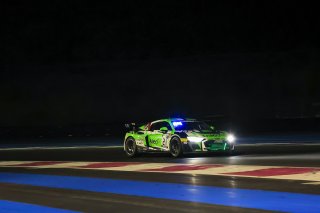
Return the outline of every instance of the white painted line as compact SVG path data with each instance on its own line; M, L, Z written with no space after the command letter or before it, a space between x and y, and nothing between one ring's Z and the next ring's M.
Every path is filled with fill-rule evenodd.
M140 172L141 170L148 169L157 169L162 168L168 166L174 166L178 164L170 163L143 163L145 164L130 165L115 167L107 167L93 168L77 168L75 169L80 169L97 170L101 170L118 171L125 171Z
M73 146L71 147L32 147L14 148L0 148L0 151L11 150L44 150L53 150L58 149L56 150L65 149L94 149L99 148L104 149L119 148L123 148L123 146Z
M320 185L320 182L306 182L308 183L304 183L302 184L315 185Z
M190 174L197 175L195 174L208 175L215 175L232 176L236 176L234 175L228 175L223 173L243 172L252 171L256 170L263 169L275 168L277 166L262 166L244 165L240 165L242 166L236 165L224 165L221 167L216 167L199 170L180 171L173 172L176 173L181 173Z
M92 163L90 162L62 162L62 163L50 165L38 166L33 166L28 168L67 168L71 169L75 167L84 166L86 166Z
M299 180L310 181L314 181L316 182L320 180L320 169L319 171L309 172L299 174L283 175L272 176L273 179L282 179Z
M50 150L73 149L97 149L95 148L102 149L120 148L124 148L123 147L122 145L118 146L109 146L105 145L107 146L65 146L67 147L62 146L58 147L54 146L42 147L43 146L35 147L27 147L7 148L0 148L0 151L4 151L9 150L7 151L13 150L11 151L18 150ZM290 142L280 143L262 143L242 144L235 144L236 147L240 147L257 146L263 146L282 145L294 145L313 146L319 146L320 144L320 140L319 143L307 143L309 142L303 143L294 143Z
M318 142L310 142L312 141L308 142L307 141L305 142L301 142L297 143L291 142L273 143L256 143L240 144L235 144L235 145L240 147L243 146L264 146L264 145L268 146L271 145L269 146L276 145L301 145L306 146L304 145L309 146L318 146L320 145L320 141Z
M0 166L12 166L24 163L32 163L35 161L0 161Z

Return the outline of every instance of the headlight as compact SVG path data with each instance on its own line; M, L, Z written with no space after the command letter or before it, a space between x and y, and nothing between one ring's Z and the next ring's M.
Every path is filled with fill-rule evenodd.
M199 137L187 137L188 141L193 142L200 142L205 138Z
M233 143L235 140L235 136L232 134L228 134L226 138L226 139L229 143Z

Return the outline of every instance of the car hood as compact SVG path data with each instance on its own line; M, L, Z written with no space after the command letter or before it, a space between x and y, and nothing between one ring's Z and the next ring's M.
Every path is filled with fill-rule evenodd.
M190 131L186 131L187 136L192 137L202 137L208 140L215 140L219 139L221 140L226 138L226 132L222 131L219 131L215 133L205 133Z

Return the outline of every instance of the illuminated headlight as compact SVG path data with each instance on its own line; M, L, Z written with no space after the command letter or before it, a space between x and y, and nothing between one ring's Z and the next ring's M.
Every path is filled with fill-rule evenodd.
M199 137L187 137L188 141L193 142L200 142L205 138Z
M233 143L235 140L235 136L232 134L228 134L226 138L226 139L229 143Z

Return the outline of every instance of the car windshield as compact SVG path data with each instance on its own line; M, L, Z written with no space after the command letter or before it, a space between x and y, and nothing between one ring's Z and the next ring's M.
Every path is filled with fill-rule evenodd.
M196 121L172 121L173 125L176 131L191 131L208 132L213 132L209 125L204 122Z

